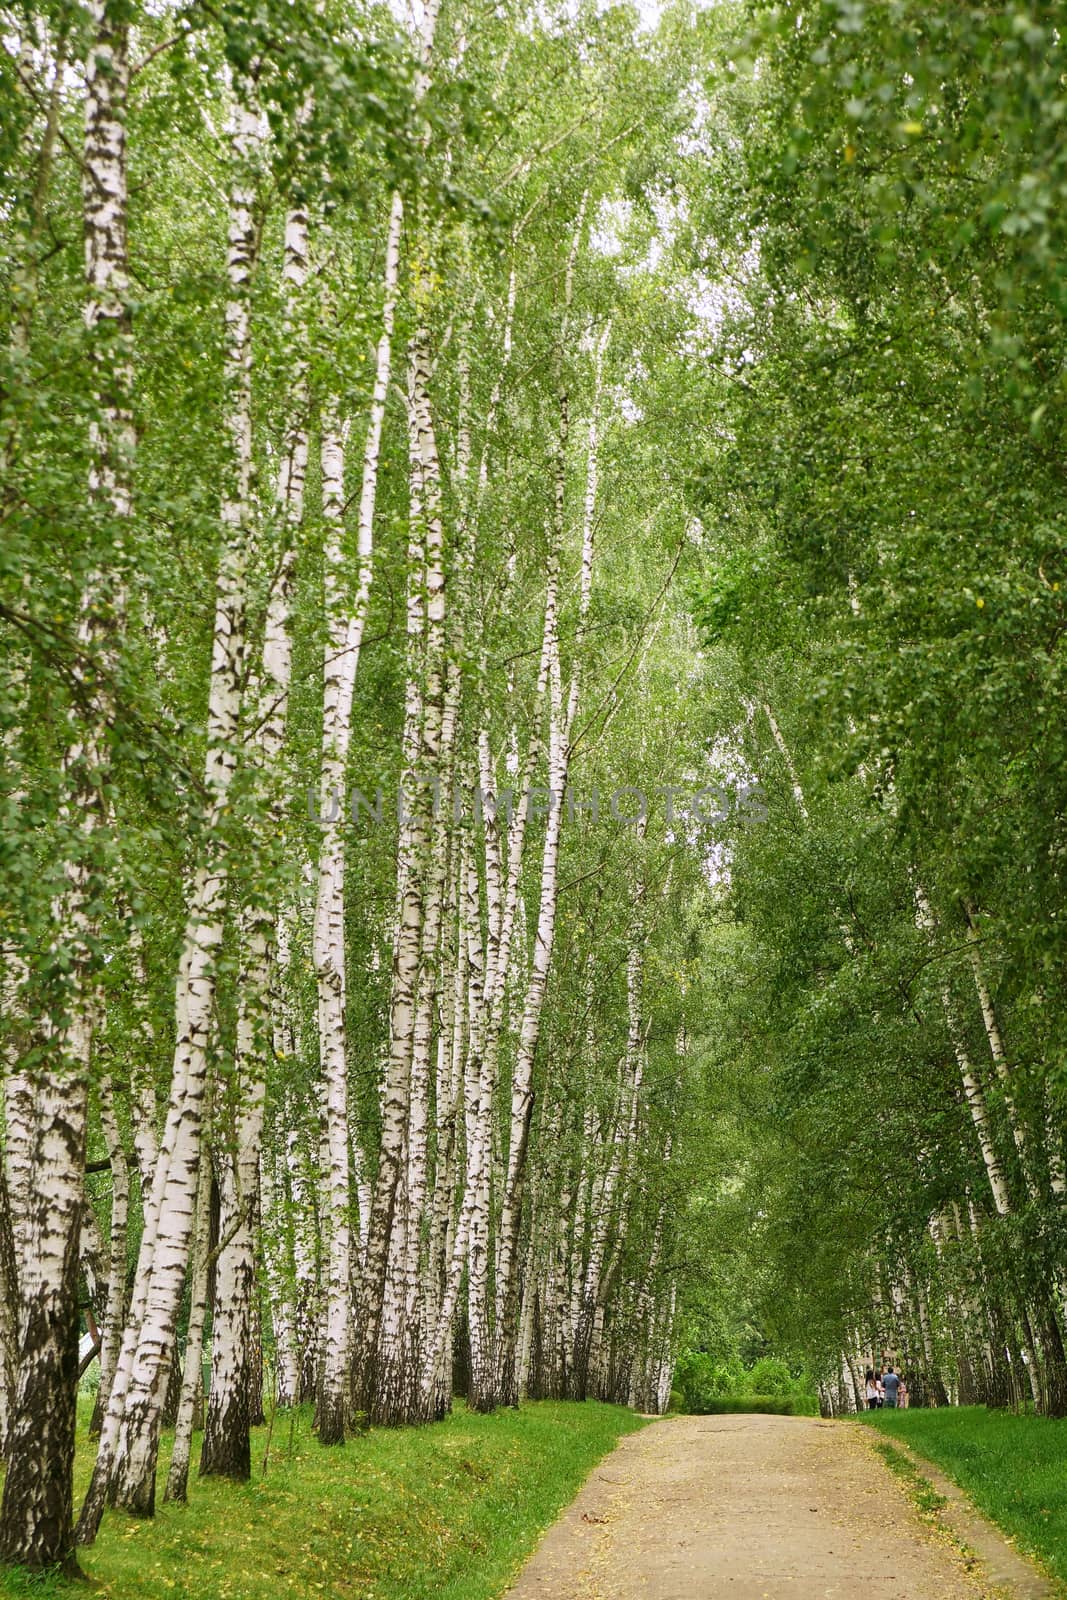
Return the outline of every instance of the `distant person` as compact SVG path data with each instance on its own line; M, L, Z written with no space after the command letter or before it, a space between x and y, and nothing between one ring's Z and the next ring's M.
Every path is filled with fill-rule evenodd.
M900 1408L908 1408L910 1401L908 1388L904 1379L901 1376L900 1389L898 1399L898 1404Z
M867 1368L865 1376L865 1393L868 1410L877 1409L879 1404L878 1381L873 1368Z
M898 1404L899 1393L901 1386L901 1379L894 1371L891 1363L887 1368L882 1380L886 1408L896 1408Z

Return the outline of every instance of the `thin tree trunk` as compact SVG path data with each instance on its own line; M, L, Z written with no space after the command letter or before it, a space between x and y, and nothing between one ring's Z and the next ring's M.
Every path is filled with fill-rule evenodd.
M460 355L461 411L458 433L456 484L461 506L453 571L454 594L439 742L435 753L426 750L427 771L434 770L435 802L423 888L423 915L413 1035L406 1145L407 1165L405 1191L407 1225L403 1242L395 1225L390 1237L390 1254L395 1260L399 1316L394 1321L400 1336L381 1340L373 1421L416 1421L422 1412L418 1337L426 1319L420 1296L424 1281L422 1267L423 1222L429 1167L428 1129L431 1051L441 985L441 950L452 827L452 795L455 773L454 753L459 727L465 618L472 553L470 515L467 503L470 445L467 421L466 357ZM439 517L437 485L441 477L423 362L412 362L411 439L414 467L430 518ZM438 659L443 651L443 569L427 566L427 689L434 688ZM440 547L432 537L427 541L431 562L440 562Z
M2 1161L0 1161L0 1460L6 1459L10 1425L15 1396L18 1343L18 1272L7 1180Z
M996 1013L986 977L976 924L976 910L969 904L965 909L968 952L988 1043L1002 1092L1013 1141L1018 1154L1020 1165L1031 1199L1036 1200L1038 1196L1037 1185L1033 1174L1025 1127L1017 1109L1011 1087L1011 1075Z
M183 1377L170 1464L164 1491L164 1501L186 1502L192 1434L203 1389L203 1338L209 1288L209 1268L213 1175L210 1161L202 1159L198 1176L196 1207L196 1221L190 1287L190 1310L187 1330Z
M286 1143L286 1166L292 1219L293 1270L295 1289L295 1333L299 1364L298 1401L307 1402L315 1399L318 1385L320 1288L319 1255L316 1210L309 1180L310 1161L306 1155L300 1133L291 1126Z
M57 945L66 951L55 972L62 993L49 997L45 1013L68 1018L61 1030L46 1026L40 1061L27 1072L28 1094L14 1097L15 1122L8 1127L13 1146L28 1156L25 1228L19 1265L18 1376L9 1429L8 1467L0 1512L0 1558L34 1568L57 1566L75 1572L72 1490L78 1339L77 1291L78 1247L82 1208L88 1077L97 1004L92 904L101 890L97 835L107 822L106 711L99 688L90 686L89 726L73 729L64 762L77 850L64 866L64 885L52 906ZM106 577L101 568L88 579L82 599L81 642L87 652L113 650L124 570L134 438L130 410L132 379L127 305L125 116L128 85L128 20L122 7L96 0L91 9L92 35L86 67L84 199L87 294L85 314L92 341L97 415L90 429L89 504L94 516L106 523L111 546Z
M258 1328L254 1226L259 1213L258 1189L266 1078L271 1048L271 979L278 915L268 866L242 915L243 958L240 979L235 1072L238 1096L235 1151L221 1150L221 1233L226 1239L216 1267L216 1294L212 1328L212 1375L199 1473L247 1480L251 1470L249 1427L262 1415L262 1362ZM255 737L257 782L262 818L255 861L269 861L284 827L276 785L285 739L291 672L290 615L295 574L295 539L302 522L308 452L306 359L299 339L288 428L275 490L282 549L268 606L259 674L259 711ZM287 329L296 334L300 296L307 277L308 223L303 207L290 210L286 223L284 275Z
M996 1150L984 1093L970 1058L963 1028L947 978L943 978L940 985L942 1006L960 1073L964 1093L974 1126L994 1204L998 1215L1007 1215L1011 1209L1006 1180ZM922 885L916 881L914 887L916 910L916 925L932 940L936 930L936 923L928 897Z
M315 962L318 985L320 1050L325 1088L325 1126L328 1155L329 1264L327 1273L324 1366L317 1411L318 1436L323 1444L342 1443L347 1429L347 1405L350 1254L348 1119L348 1072L345 1025L344 865L342 825L332 818L326 822L319 862L319 887L315 921ZM323 512L329 531L326 554L327 612L331 625L327 667L322 779L324 798L343 792L357 654L366 608L358 609L358 637L354 644L341 600L341 519L344 496L343 438L332 413L324 423L322 446Z
M252 1336L255 1275L254 1221L257 1193L265 1087L262 1080L246 1085L236 1112L235 1149L219 1152L220 1246L216 1262L212 1328L211 1378L199 1475L218 1475L245 1482L251 1474L250 1429L254 1409ZM239 1017L238 1030L250 1026L246 1017Z
M432 882L423 874L432 843L434 802L440 787L445 677L443 530L439 460L428 398L429 370L428 330L420 324L412 338L410 391L412 493L408 636L407 698L404 739L406 760L402 783L403 813L398 842L399 918L394 952L390 1004L389 1052L382 1095L378 1170L371 1203L361 1306L362 1345L357 1388L360 1408L373 1416L379 1403L380 1335L390 1255L390 1241L404 1169L426 911L436 921Z
M250 532L251 422L251 352L249 292L254 266L254 167L260 141L260 119L244 105L234 113L233 146L235 170L230 203L226 328L229 470L221 517L224 533L219 565L209 696L205 786L208 802L202 858L193 883L176 989L177 1031L169 1106L138 1263L131 1318L102 1433L98 1459L79 1525L79 1542L94 1539L106 1496L130 1511L150 1515L154 1509L156 1464L165 1373L171 1360L194 1218L208 1054L214 1021L217 959L222 940L230 862L225 813L236 764L246 646L246 587Z
M549 658L549 808L543 852L538 920L512 1082L508 1159L496 1258L494 1372L496 1390L504 1403L517 1404L515 1359L518 1333L518 1249L528 1142L533 1102L533 1070L555 934L560 836L564 794L568 778L571 736L577 712L585 628L591 597L598 467L598 428L603 356L611 326L607 327L597 345L593 413L590 419L578 608L573 664L566 706L562 698L558 625L553 617ZM561 389L557 455L552 568L558 567L563 535L565 466L569 427L566 389ZM568 273L572 273L584 217L584 203L574 238Z
M330 1153L330 1268L327 1287L327 1346L322 1389L318 1406L319 1438L324 1444L344 1441L348 1382L349 1246L347 1063L345 1040L344 860L344 786L351 729L351 708L371 586L375 502L383 420L392 364L392 342L403 208L399 193L393 194L386 245L382 327L377 350L375 381L363 458L358 530L359 579L354 603L347 602L339 521L343 501L343 444L335 423L331 423L323 438L324 513L330 530L325 557L325 574L328 651L324 674L325 682L320 821L323 831L319 854L314 933L314 958L317 982L320 1053L326 1090Z
M126 1313L126 1291L129 1178L128 1165L115 1112L113 1090L110 1078L105 1078L100 1085L100 1115L111 1167L112 1189L106 1317L100 1355L100 1380L90 1432L98 1434L121 1349Z
M620 1075L620 1092L610 1161L595 1213L588 1260L582 1292L581 1317L575 1339L575 1399L585 1399L588 1391L589 1362L595 1313L601 1301L603 1265L616 1194L624 1161L629 1155L636 1140L639 1095L641 1086L643 1034L641 1020L643 989L643 920L638 913L627 963L627 1002L628 1024L626 1051ZM639 906L643 896L643 885L639 885L636 898Z

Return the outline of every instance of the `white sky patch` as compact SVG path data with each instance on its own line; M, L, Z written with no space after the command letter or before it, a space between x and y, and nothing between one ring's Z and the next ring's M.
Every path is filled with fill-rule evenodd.
M656 0L634 0L638 14L638 32L653 33L659 25L665 7ZM564 0L555 15L558 19L567 22L576 22L579 14L579 0ZM617 0L598 0L597 9L601 15L610 8ZM547 10L544 14L544 20L548 20ZM396 4L398 0L390 0L390 4Z
M721 814L722 833L709 842L704 859L705 872L710 883L725 886L730 882L733 857L732 833L739 827L758 825L764 812L758 776L748 765L737 736L725 735L715 741L706 755L706 767L701 779L705 785L705 806Z
M708 356L712 353L728 319L743 318L752 308L745 291L748 284L758 278L760 266L758 242L753 242L728 277L715 278L698 271L693 273L684 292L685 302L695 319L697 328L687 352L692 355ZM743 351L740 359L742 364L749 364L756 359L753 351Z
M638 424L644 420L644 412L629 392L622 388L618 388L614 391L613 398L616 409L623 421L629 425Z
M689 84L688 95L691 112L691 126L679 136L679 148L684 156L701 155L710 159L713 153L712 119L712 106L702 82L695 79Z
M590 233L591 248L597 253L610 259L617 259L631 245L626 236L634 221L634 208L632 202L623 198L606 198L600 202ZM657 228L648 240L643 258L629 263L619 262L617 270L624 281L640 273L654 273L662 262L664 251L664 229L660 215L660 202L656 200Z
M612 398L617 412L624 422L630 425L638 424L644 420L644 412L634 397L633 390L647 381L649 376L647 368L638 355L631 363L623 383L614 387L612 391Z
M672 244L680 227L689 221L689 209L687 196L681 193L661 193L653 196L652 202L658 234L668 245Z
M652 32L658 27L663 13L663 6L656 0L636 0L640 21L639 26L642 31Z
M624 235L633 218L633 207L630 201L620 198L605 198L600 203L590 233L591 247L600 254L610 257L620 255L624 247Z

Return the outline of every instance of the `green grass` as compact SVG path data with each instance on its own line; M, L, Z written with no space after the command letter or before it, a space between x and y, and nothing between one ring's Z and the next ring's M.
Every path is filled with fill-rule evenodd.
M1038 1558L1056 1578L1067 1581L1067 1422L972 1407L864 1413L863 1421L883 1433L901 1440L946 1472L968 1494L975 1505L1006 1532L1014 1536L1019 1547Z
M928 1519L934 1519L946 1504L946 1500L920 1472L911 1459L905 1455L892 1444L880 1442L875 1448L889 1468L898 1479L921 1514Z
M266 1475L262 1470L266 1430L253 1435L253 1480L245 1486L192 1477L187 1507L162 1506L153 1522L109 1512L95 1546L80 1557L97 1593L121 1600L276 1600L287 1595L316 1600L493 1600L595 1464L621 1436L643 1425L633 1413L607 1405L542 1402L484 1417L459 1410L445 1421L421 1428L373 1431L336 1449L322 1449L311 1432L309 1410L297 1411L290 1456L288 1413L278 1416ZM83 1584L0 1571L1 1596L82 1597L88 1592ZM91 1466L91 1450L79 1452L79 1487Z

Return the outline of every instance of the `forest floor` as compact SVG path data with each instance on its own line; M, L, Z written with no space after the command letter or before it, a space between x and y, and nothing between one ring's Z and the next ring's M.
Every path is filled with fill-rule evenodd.
M877 1437L853 1423L762 1415L670 1418L624 1440L592 1474L574 1503L549 1532L511 1590L507 1600L741 1600L990 1600L1014 1595L1031 1600L1060 1592L1031 1569L990 1525L982 1523L985 1550L997 1558L988 1566L941 1515L945 1500L912 1471L894 1471L879 1455Z
M195 1437L188 1505L163 1505L149 1522L109 1512L94 1547L78 1555L90 1584L0 1570L0 1595L69 1600L286 1600L496 1600L544 1530L570 1501L589 1471L622 1435L642 1427L642 1420L623 1408L598 1404L542 1402L488 1416L471 1415L458 1402L456 1412L440 1423L417 1428L372 1430L330 1450L320 1446L311 1431L310 1407L279 1414L268 1444L268 1429L253 1430L253 1479L246 1485L195 1477L200 1437ZM92 1464L87 1405L79 1429L76 1490L83 1490ZM165 1435L159 1481L164 1482L171 1440Z

